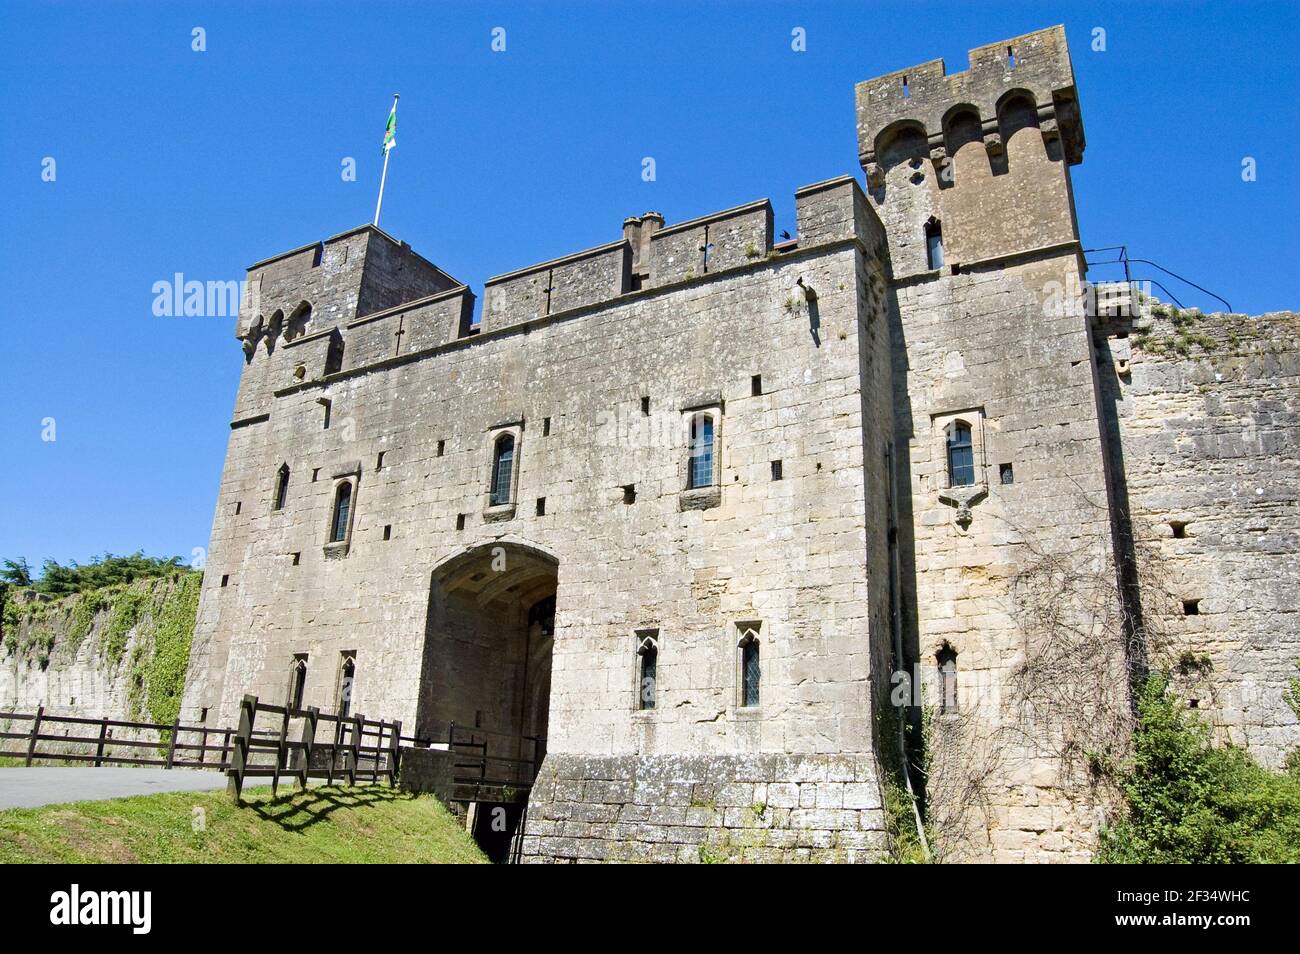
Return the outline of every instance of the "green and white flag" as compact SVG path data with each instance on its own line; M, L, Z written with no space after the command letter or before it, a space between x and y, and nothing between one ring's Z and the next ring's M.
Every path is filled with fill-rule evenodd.
M397 122L396 115L397 103L395 98L395 100L387 120L386 128L383 140L382 150L385 155L396 145L395 135Z

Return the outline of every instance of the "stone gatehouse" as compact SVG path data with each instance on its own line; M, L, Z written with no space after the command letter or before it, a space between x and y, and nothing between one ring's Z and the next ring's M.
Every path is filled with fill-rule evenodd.
M1074 702L1064 718L1040 697L1043 679L1123 710L1138 606L1168 622L1172 641L1210 660L1198 700L1225 733L1276 763L1298 732L1279 695L1298 649L1296 316L1205 316L1199 345L1156 347L1186 331L1145 304L1090 309L1069 173L1086 145L1064 30L1057 27L972 50L968 70L950 75L938 59L857 86L857 128L862 171L798 189L795 238L777 241L767 199L671 224L655 211L626 219L615 241L488 279L481 297L387 233L367 225L253 264L236 332L242 365L193 646L183 715L232 722L242 693L399 719L417 735L438 738L451 722L490 731L500 757L543 756L518 846L524 860L876 860L886 845L885 786L898 776L898 737L890 703L902 672L918 674L933 751L926 798L951 858L1086 860L1103 806L1073 759L1100 720ZM1054 662L1051 624L1091 637L1086 673ZM1045 576L1090 581L1049 614L1024 593ZM1174 604L1141 585L1147 553L1161 562Z

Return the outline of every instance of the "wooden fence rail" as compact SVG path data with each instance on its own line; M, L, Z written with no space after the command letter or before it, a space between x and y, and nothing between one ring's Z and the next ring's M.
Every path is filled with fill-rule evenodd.
M243 696L237 728L184 724L178 719L169 724L55 715L40 707L34 713L0 712L0 757L21 758L28 767L38 760L78 763L220 770L228 774L228 792L239 802L247 778L270 778L274 793L283 777L305 787L312 778L356 784L358 780L394 784L399 775L402 744L443 749L452 755L454 781L460 786L528 788L532 784L545 753L545 739L450 723L445 738L403 736L401 720L370 720L359 714L344 715L261 702L255 695ZM157 733L157 739L116 738L117 730ZM516 754L491 754L490 745Z
M240 801L245 779L271 777L273 792L277 792L281 777L292 777L304 788L309 778L321 778L331 785L338 774L353 786L359 777L376 783L383 777L391 787L396 781L400 767L401 721L368 720L362 715L341 715L322 712L316 707L300 709L263 703L254 695L245 695L241 701L239 725L233 736L228 788L236 803ZM256 728L259 714L272 715L276 727L269 732ZM299 741L291 741L295 721L300 723ZM322 726L328 727L328 741L321 738Z
M450 722L445 738L438 738L401 736L400 741L418 746L445 749L453 754L453 780L458 784L478 787L503 786L528 788L532 785L545 753L545 739L539 736L521 735ZM495 744L517 752L514 756L490 754L491 740L496 740Z
M16 723L31 722L26 731L0 731L0 756L22 758L28 767L37 759L91 763L96 767L108 764L178 768L227 769L233 731L225 728L182 724L179 719L170 724L53 715L40 706L35 713L0 712L0 722ZM157 731L159 740L114 738L112 730ZM93 748L93 752L40 749L42 742ZM80 731L93 726L98 731L91 735L50 732L50 728L69 725ZM10 749L6 743L18 740L25 742L21 750ZM133 756L140 750L153 750L155 757Z

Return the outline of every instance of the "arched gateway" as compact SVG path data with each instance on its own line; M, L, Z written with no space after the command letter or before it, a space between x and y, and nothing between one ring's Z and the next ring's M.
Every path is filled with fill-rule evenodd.
M440 563L431 574L417 718L417 734L423 738L444 739L454 724L459 742L472 737L475 745L484 745L490 758L483 772L487 777L505 782L529 782L543 755L548 721L558 559L541 549L522 542L500 541L463 550Z

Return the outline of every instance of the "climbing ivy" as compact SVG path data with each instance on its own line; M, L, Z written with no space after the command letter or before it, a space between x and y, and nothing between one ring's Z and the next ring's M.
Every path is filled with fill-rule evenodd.
M905 711L890 705L882 705L877 708L879 754L883 776L883 799L884 819L888 841L888 853L884 860L890 863L905 864L928 863L927 853L916 827L916 795L908 791L903 762L903 755L898 748L898 720L906 717ZM923 712L921 726L910 723L904 726L908 745L907 757L918 781L923 777L927 748L916 743L918 737L925 734L927 718Z
M177 585L165 591L153 614L154 628L153 651L145 670L145 689L152 722L172 723L179 713L188 663L202 577L200 573L191 573L182 578Z
M109 600L111 608L100 641L104 657L110 668L117 668L121 661L127 644L130 632L140 620L141 616L151 602L151 594L145 590L132 587L120 590Z
M108 680L125 665L128 716L163 723L173 722L179 712L202 578L202 573L180 571L167 578L142 579L130 584L118 583L51 601L36 599L19 604L7 599L3 612L5 654L27 654L43 668L48 667L55 652L71 660L89 637L97 631L97 648Z
M80 594L72 600L71 605L67 644L69 655L75 656L79 648L91 631L96 614L102 607L99 595L93 592Z

